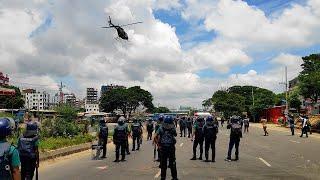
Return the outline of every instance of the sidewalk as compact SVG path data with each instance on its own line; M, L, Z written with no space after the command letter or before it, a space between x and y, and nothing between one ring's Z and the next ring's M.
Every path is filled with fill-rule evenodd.
M273 124L267 124L268 131L269 130L273 130L283 132L291 133L289 128L280 126L281 125ZM250 127L254 127L263 129L262 128L262 124L260 123L250 123ZM320 139L320 134L315 132L314 132L308 137L313 137L319 139ZM295 131L300 133L301 129L295 128Z

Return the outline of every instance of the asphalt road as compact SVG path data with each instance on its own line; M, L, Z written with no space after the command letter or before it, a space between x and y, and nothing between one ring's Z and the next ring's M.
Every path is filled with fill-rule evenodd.
M288 129L269 129L270 136L263 136L263 132L259 125L255 125L250 127L248 134L244 134L240 144L240 160L237 162L224 162L226 156L229 137L229 130L221 127L216 144L216 163L207 163L200 161L193 161L189 160L192 155L192 142L187 138L177 138L176 150L177 162L178 178L182 180L235 179L320 179L320 140L319 136L306 138L301 138L297 135L291 137ZM153 147L151 142L144 139L142 149L131 153L127 158L126 162L117 163L111 162L115 159L114 146L110 144L108 147L108 159L100 161L91 160L91 151L87 151L66 157L50 162L45 162L40 169L40 179L51 180L73 179L94 180L102 179L121 180L141 180L160 179L160 170L157 163L153 161ZM171 179L170 170L168 168L167 179Z

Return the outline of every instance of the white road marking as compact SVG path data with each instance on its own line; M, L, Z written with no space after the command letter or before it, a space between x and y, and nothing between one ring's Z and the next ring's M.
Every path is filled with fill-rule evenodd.
M161 170L157 171L159 172L154 176L154 178L158 178L160 176L161 172Z
M98 167L96 168L102 170L107 169L107 166L100 166L102 167Z
M269 167L271 167L271 166L268 162L263 159L264 158L259 157L258 159L260 159L263 163Z
M300 142L299 141L289 140L290 142L297 143L299 144Z
M180 146L181 148L183 145L183 143L181 143Z

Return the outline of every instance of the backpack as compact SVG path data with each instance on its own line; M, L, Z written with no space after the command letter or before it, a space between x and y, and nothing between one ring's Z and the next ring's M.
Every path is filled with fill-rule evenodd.
M214 124L210 125L212 124L208 125L209 124L205 125L206 132L205 137L206 139L210 139L216 136L217 132L217 126Z
M148 123L147 126L147 130L149 131L153 131L153 124L152 123Z
M101 126L100 129L99 134L99 138L103 138L104 139L108 137L108 127L106 126Z
M132 126L132 132L133 136L139 136L141 132L140 124L138 123L134 123Z
M11 145L10 144L6 142L7 143L1 143L0 146L0 179L3 180L11 180L14 178L12 178L10 162L11 160L10 149Z
M168 129L162 128L161 130L162 132L160 136L160 142L161 146L168 147L169 147L173 146L176 142L176 141L172 132L172 129Z
M19 155L24 157L28 157L34 159L35 159L37 155L36 152L36 142L38 139L38 137L36 136L32 138L27 138L23 137L19 138L18 143L18 145Z
M197 122L197 125L195 129L195 134L196 138L202 139L203 137L203 129L204 123L203 122L199 123L201 122Z
M233 134L235 136L239 136L240 137L242 133L241 125L237 123L233 123L232 125L231 123L231 134Z
M118 141L125 141L127 138L127 127L125 126L119 126L116 128L117 132L116 137Z

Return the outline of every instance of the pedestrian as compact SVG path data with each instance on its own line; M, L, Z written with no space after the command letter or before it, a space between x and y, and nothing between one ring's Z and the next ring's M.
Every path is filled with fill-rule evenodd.
M198 144L200 147L200 155L198 159L201 160L202 160L203 150L203 145L204 137L203 133L204 119L199 117L196 121L193 126L193 132L191 140L193 141L193 158L192 156L191 160L196 160L196 156L197 148Z
M116 158L114 162L119 162L120 148L121 150L121 161L125 161L125 152L127 148L126 149L127 143L128 133L128 129L126 125L125 124L125 119L122 115L118 120L118 125L115 127L113 137L113 141L116 147Z
M248 132L246 133L248 133L249 126L250 122L249 124L249 118L247 117L245 117L243 121L244 127L244 133Z
M147 138L147 140L152 140L152 134L154 130L154 125L152 119L148 119L147 122L147 127L146 128L148 133Z
M102 118L99 120L99 124L98 139L98 146L101 147L97 149L97 153L96 158L101 158L102 159L106 158L107 149L108 133L108 126L107 126L105 121L104 118ZM101 149L102 147L102 149L103 153L101 157L99 157L101 152Z
M20 168L19 170L20 164L20 159L18 150L12 145L7 141L7 137L11 135L12 127L11 129L10 124L7 118L0 118L0 179L3 180L19 180L21 179Z
M130 155L130 154L129 147L130 149L129 144L129 139L131 135L131 124L128 122L124 122L124 124L127 130L126 146L126 154L129 155Z
M267 130L267 119L263 118L261 118L261 122L263 127L264 135L264 136L268 136L269 134Z
M308 127L307 122L308 120L306 116L305 115L301 117L302 122L301 133L300 137L303 137L303 134L306 134L307 139L308 137Z
M288 117L288 120L291 132L292 136L294 136L295 123L293 115L290 114Z
M187 123L188 137L189 138L190 138L192 134L192 130L193 120L189 117L188 116Z
M141 125L136 118L135 120L134 118L133 123L131 127L132 127L132 136L133 142L132 151L139 150L140 148L140 142L142 130ZM137 149L135 149L136 145L137 143Z
M311 136L312 133L312 125L308 116L307 115L305 116L307 120L307 129L309 132Z
M218 130L217 121L214 121L214 119L212 116L208 116L210 117L207 117L206 122L203 128L203 132L205 144L205 162L210 162L209 159L209 150L211 146L212 154L212 162L215 162L215 150L216 152L215 146Z
M155 142L159 145L161 154L161 164L160 162L161 168L161 180L165 180L166 178L166 173L168 166L171 170L171 174L173 180L177 180L177 171L176 166L175 147L176 141L175 136L176 138L177 134L174 124L173 119L171 116L166 116L162 125L158 130L156 133L155 138ZM167 164L168 159L169 161L169 167Z
M155 127L155 135L156 133L161 126L163 122L164 118L163 114L162 116L161 114L158 119L157 123ZM160 146L159 148L158 144L154 143L155 147L156 150L157 148L158 157L156 161L161 163L160 158L161 160ZM160 168L160 165L159 166Z
M180 130L180 137L184 137L182 136L186 137L186 118L184 117L182 117L179 122Z
M223 117L221 117L221 127L223 127L225 120L225 118Z
M33 178L35 169L39 167L39 153L38 149L39 143L38 129L38 125L34 122L28 122L26 126L26 130L23 135L23 136L19 138L18 142L18 146L19 154L21 162L21 179L26 180L32 180Z
M230 121L230 124L227 125L227 129L231 129L230 134L229 145L228 150L228 154L226 159L225 160L229 162L231 161L231 155L233 147L235 146L235 161L238 161L239 159L239 152L240 138L242 138L242 131L239 117L235 116L233 116Z

